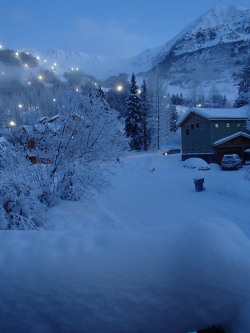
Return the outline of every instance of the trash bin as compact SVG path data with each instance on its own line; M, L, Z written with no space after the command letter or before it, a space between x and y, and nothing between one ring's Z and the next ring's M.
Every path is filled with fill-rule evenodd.
M204 190L203 183L204 185L204 178L200 178L198 179L194 179L194 181L196 192L199 192Z

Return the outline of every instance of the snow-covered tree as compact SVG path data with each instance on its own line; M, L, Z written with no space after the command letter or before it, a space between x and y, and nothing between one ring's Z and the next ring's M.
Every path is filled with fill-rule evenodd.
M168 137L170 133L170 125L171 113L170 102L166 92L166 88L162 79L161 78L158 66L152 72L149 79L150 84L149 84L150 108L150 112L148 125L150 130L151 136L151 148L158 150L163 147L167 144Z
M126 136L130 139L129 143L131 150L137 150L139 151L144 149L144 129L143 118L141 110L140 102L140 98L138 95L138 87L136 83L134 72L131 77L130 93L127 100L127 113L125 119L125 128Z
M250 104L250 60L249 58L248 64L244 67L242 75L242 78L239 84L238 85L238 96L235 101L234 106L236 108L249 104Z
M177 130L178 113L176 109L175 105L171 105L169 106L171 114L170 123L170 132L176 132Z
M31 142L31 145L26 144L27 155L31 155L35 156L39 164L35 166L37 182L39 183L43 193L40 199L48 205L54 205L58 199L78 200L87 194L87 190L97 187L102 183L103 172L103 168L110 163L115 161L125 148L125 139L122 134L117 118L117 112L108 108L106 104L99 98L92 95L91 97L79 95L73 91L69 91L58 104L58 111L59 115L51 118L44 118L37 124L31 127L24 127L25 131L22 136L24 143Z
M147 87L146 82L144 79L141 87L140 102L140 108L142 116L143 134L144 141L143 146L143 148L145 151L149 149L150 145L150 140L151 142L150 135L150 130L148 126L149 116L149 104Z

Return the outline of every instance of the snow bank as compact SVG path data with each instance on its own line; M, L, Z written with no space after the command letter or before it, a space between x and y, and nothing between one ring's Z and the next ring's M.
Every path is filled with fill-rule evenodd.
M111 189L92 203L63 202L50 211L50 219L55 225L55 231L39 232L29 232L1 231L0 276L1 285L0 292L0 326L2 332L29 333L129 332L159 332L184 333L222 323L231 329L232 333L248 333L250 327L248 316L250 288L250 272L249 181L244 180L244 167L238 171L224 172L214 166L206 172L196 169L184 168L179 155L164 156L160 154L133 154L124 158L116 172ZM205 191L196 193L192 179L198 175L205 177Z
M103 231L86 230L80 233L54 232L32 232L28 233L12 232L0 232L1 246L4 251L0 256L1 278L1 309L0 324L3 332L140 332L162 332L166 331L174 333L189 331L227 321L237 314L237 309L245 300L250 291L249 281L250 277L249 255L250 243L241 230L228 220L210 220L197 223L174 226L158 230L146 230L139 228L131 230Z

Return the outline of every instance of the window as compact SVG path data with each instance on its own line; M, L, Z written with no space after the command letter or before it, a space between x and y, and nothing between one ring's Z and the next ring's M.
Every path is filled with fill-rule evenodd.
M191 126L191 130L194 129L194 124L191 124L190 128Z
M204 145L204 151L208 150L207 149L206 145L205 147Z
M219 128L219 123L215 123L214 126L215 128Z
M191 148L192 153L194 150L194 148Z
M185 134L188 135L190 134L190 131L187 127L185 130Z
M241 123L237 123L236 126L237 128L241 127Z
M226 128L229 128L230 127L230 123L226 123Z
M199 127L199 125L198 121L195 125L196 129L200 128Z
M200 147L197 147L197 152L200 152Z

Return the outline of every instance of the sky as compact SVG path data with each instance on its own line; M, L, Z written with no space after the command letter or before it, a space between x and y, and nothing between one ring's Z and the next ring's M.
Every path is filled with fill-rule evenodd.
M191 22L213 7L221 5L230 5L250 8L249 0L231 1L210 0L206 1L196 0L178 0L174 1L164 0L130 0L124 1L108 0L9 0L0 0L1 15L0 24L0 42L4 47L16 49L31 48L38 50L57 49L76 51L108 57L126 58L134 56L146 49L162 45L174 37Z

